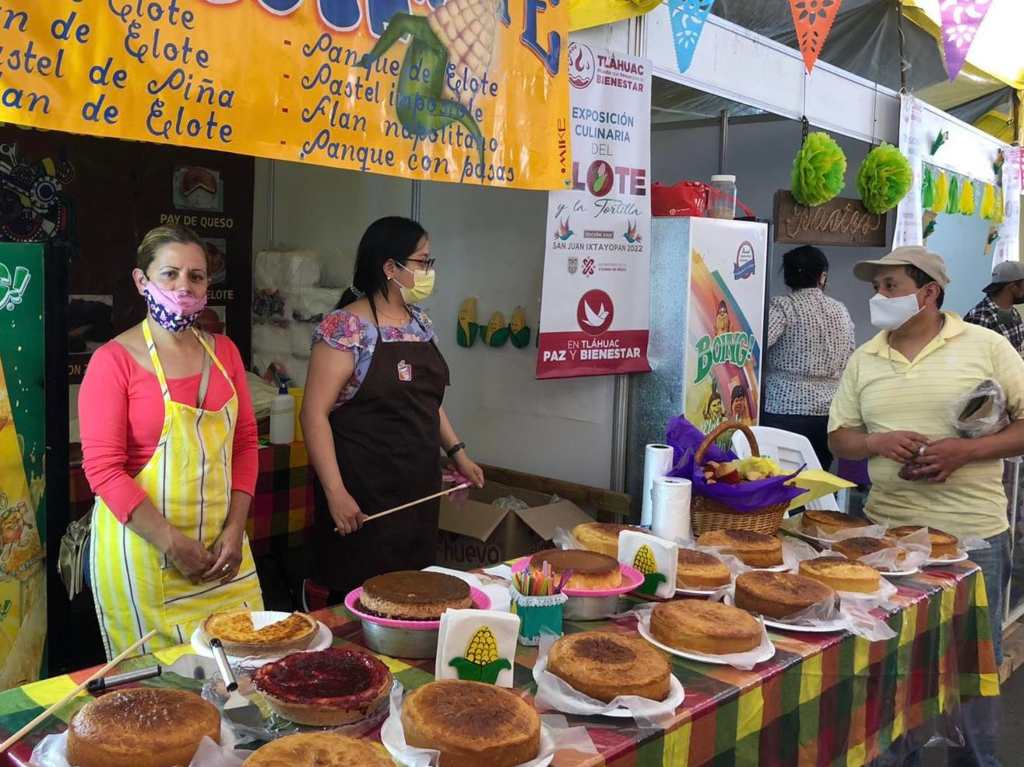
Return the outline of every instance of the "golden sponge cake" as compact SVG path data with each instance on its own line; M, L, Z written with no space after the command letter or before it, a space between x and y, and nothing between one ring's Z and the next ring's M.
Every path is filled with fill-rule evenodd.
M813 535L816 532L830 537L839 531L867 527L872 524L865 519L856 517L836 511L820 510L805 510L801 515L800 525L803 530Z
M204 736L220 742L220 715L215 707L195 693L169 689L140 687L115 691L89 702L73 718L68 728L67 751L68 762L76 767L179 767L190 763Z
M253 752L243 763L243 767L394 767L394 762L381 744L332 732L324 731L290 735L270 741Z
M881 576L877 570L863 563L842 557L821 557L814 559L802 561L799 568L800 574L818 581L837 591L861 593L876 593L881 585Z
M557 640L551 648L548 658L548 671L563 680L579 692L606 703L621 695L632 695L659 701L667 697L670 687L670 666L661 652L637 635L615 633L604 631L589 631L564 636Z
M625 531L632 531L649 534L648 530L635 526L606 523L591 522L578 525L572 531L572 535L585 549L618 559L618 540L621 533Z
M737 578L735 586L735 602L737 607L771 618L782 619L788 618L814 605L830 600L835 601L836 595L833 589L816 580L797 574L756 571L742 574Z
M745 652L756 648L761 644L762 625L747 612L721 603L696 600L681 600L657 604L651 613L650 631L658 642L678 650L717 655Z
M679 548L677 559L677 588L710 591L729 584L731 580L731 571L721 560L710 554L691 549Z
M742 530L718 530L703 533L698 540L699 546L719 549L723 553L733 555L750 567L773 567L783 564L782 541L776 536Z
M935 559L954 558L959 555L959 539L955 536L933 527L927 527L928 535L931 545L931 557ZM888 534L897 538L902 538L917 532L923 526L907 525L888 529Z
M429 683L409 693L404 701L401 720L409 746L439 750L441 767L512 767L537 758L540 748L540 717L533 707L517 694L493 685L461 680L445 680Z

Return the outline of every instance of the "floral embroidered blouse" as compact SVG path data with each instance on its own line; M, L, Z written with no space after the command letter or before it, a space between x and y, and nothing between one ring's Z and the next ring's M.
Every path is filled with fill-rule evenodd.
M337 407L354 398L366 376L377 342L431 342L434 338L433 325L426 313L417 306L409 306L411 321L402 327L383 326L379 328L371 321L364 320L354 313L342 309L333 311L325 316L314 332L311 344L322 342L334 349L352 352L355 356L355 366L352 376L340 392Z

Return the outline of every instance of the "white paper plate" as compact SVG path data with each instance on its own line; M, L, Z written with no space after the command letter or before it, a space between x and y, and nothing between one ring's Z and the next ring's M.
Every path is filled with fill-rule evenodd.
M708 591L695 589L681 588L676 588L676 594L688 596L710 596L718 592L722 588L726 587L724 586L717 589Z
M882 576L887 577L904 577L916 574L920 572L920 567L904 571L879 571Z
M957 557L945 559L928 559L921 567L928 567L952 564L963 562L969 558L969 554L966 552L961 552Z
M818 626L803 626L786 623L764 617L763 619L766 626L778 630L805 633L838 633L846 630L846 627L839 622L835 622Z
M771 567L751 567L751 571L759 571L777 573L789 572L790 567L784 563L783 564Z
M298 651L293 649L279 654L264 657L238 656L228 654L227 658L232 665L257 668L279 659ZM307 652L325 650L333 645L333 632L324 624L318 621L318 631L312 643L302 651ZM200 625L192 634L190 644L197 655L211 659L215 657L204 631ZM253 616L258 619L265 617L277 617L282 620L290 616L291 612L263 611L254 611Z
M678 657L715 665L732 665L727 661L722 659L722 656L708 655L679 650L663 644L653 637L649 629L645 627L642 621L637 624L637 630L644 639L660 649ZM769 638L768 645L763 654L756 659L757 664L773 658L777 650Z

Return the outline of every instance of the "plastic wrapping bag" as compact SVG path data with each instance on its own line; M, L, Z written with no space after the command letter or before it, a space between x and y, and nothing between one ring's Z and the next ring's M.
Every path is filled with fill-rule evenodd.
M545 767L552 762L555 752L561 750L570 750L593 756L598 753L585 727L569 727L564 717L558 716L542 716L539 757L515 767ZM390 715L380 731L381 742L396 761L405 767L431 767L437 764L441 753L437 750L413 747L407 744L401 720L401 711L404 692L399 684L391 691L390 704Z
M683 702L685 695L682 685L675 676L671 675L671 687L668 697L663 701L657 701L633 695L618 696L608 703L594 699L574 689L562 679L547 671L548 654L557 637L546 635L541 638L538 657L533 669L533 677L537 685L534 701L539 710L551 709L565 713L586 716L606 715L617 710L627 709L640 727L665 726L671 722L677 709Z
M829 532L823 530L812 523L806 527L801 516L785 518L780 527L785 532L795 536L807 536L826 543L834 543L852 538L863 537L880 538L884 536L886 532L885 526L879 525L870 525L866 527L852 528L845 528Z
M805 492L802 488L788 485L799 473L731 484L720 482L708 484L700 466L696 465L695 455L705 436L700 430L683 417L678 417L669 422L665 441L674 449L673 467L668 476L689 479L693 484L693 493L698 496L705 497L723 504L736 513L757 512L777 504L788 504ZM735 454L712 445L705 453L705 460L724 462L736 460Z
M527 511L530 507L525 501L515 496L504 496L493 501L492 505L504 511L508 512Z
M1006 396L1000 384L990 379L982 382L969 393L957 399L951 407L951 417L955 428L959 436L965 438L976 438L999 433L1009 425L1010 421L1007 412Z
M291 310L291 318L297 320L305 322L320 322L326 314L330 313L338 303L343 291L337 288L311 287L283 290L284 297Z
M197 751L188 767L239 767L252 752L244 750L235 750L236 739L231 729L222 719L219 745L207 737L203 738ZM67 731L46 736L34 748L30 760L31 767L73 767L67 759Z
M581 550L583 547L571 533L560 527L556 527L552 540L555 547L564 550Z
M872 554L858 558L858 560L883 572L909 572L917 569L927 562L930 556L931 546L927 530L923 528L909 535L895 541L894 547L881 550Z

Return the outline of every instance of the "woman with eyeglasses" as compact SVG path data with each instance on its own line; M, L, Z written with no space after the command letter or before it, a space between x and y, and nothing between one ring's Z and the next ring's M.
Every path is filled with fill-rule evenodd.
M441 449L463 476L479 487L485 482L482 470L468 455L441 406L450 371L434 341L433 323L416 304L431 295L435 278L428 234L417 222L401 217L385 217L369 225L358 246L353 285L315 331L301 415L305 441L316 476L315 581L329 591L332 605L371 576L397 570L421 569L434 563L440 501L431 501L363 526L376 513L441 491Z

